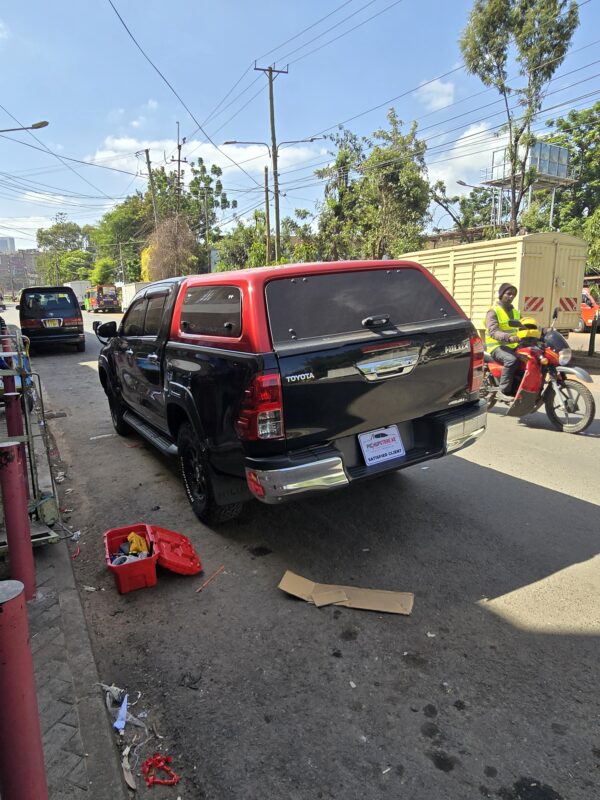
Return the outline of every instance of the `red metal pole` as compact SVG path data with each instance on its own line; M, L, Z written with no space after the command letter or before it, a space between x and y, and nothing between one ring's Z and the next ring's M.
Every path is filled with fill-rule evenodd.
M30 648L28 623L23 584L19 580L0 581L0 704L2 719L0 726L0 794L3 800L48 800L48 796L32 657Z
M20 402L20 396L16 389L16 382L14 376L4 376L3 382L4 388L5 413L6 417L7 431L9 436L23 436L24 430L22 414ZM2 337L2 352L14 352L15 343L8 334ZM23 466L26 485L27 496L29 497L29 493L28 476L25 445L21 443L20 447L23 457ZM15 362L14 358L10 357L6 361L12 369ZM22 383L23 395L25 395L24 384L26 378L22 377Z
M35 596L35 571L28 511L26 485L23 475L22 455L18 443L0 443L0 481L10 562L11 577L22 582L25 588L25 596L28 601Z

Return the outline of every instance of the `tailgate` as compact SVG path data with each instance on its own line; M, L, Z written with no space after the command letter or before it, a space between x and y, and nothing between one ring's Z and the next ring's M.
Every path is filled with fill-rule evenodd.
M412 444L412 426L401 425L430 413L447 409L471 399L467 392L469 373L471 324L465 320L457 320L440 328L390 338L384 342L363 341L297 353L279 353L286 439L289 447L295 449L326 442L393 424L399 425L408 450Z

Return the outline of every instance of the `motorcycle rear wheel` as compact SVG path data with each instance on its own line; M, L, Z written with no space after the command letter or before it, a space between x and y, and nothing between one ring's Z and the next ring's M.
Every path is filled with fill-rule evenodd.
M487 401L488 410L492 408L496 404L495 393L495 389L497 388L490 377L489 371L485 370L482 384L478 394L480 398Z
M559 386L559 390L567 405L567 411L564 410L553 388L545 394L545 409L551 423L556 430L573 434L580 433L588 428L595 416L595 403L592 393L582 382L565 378Z

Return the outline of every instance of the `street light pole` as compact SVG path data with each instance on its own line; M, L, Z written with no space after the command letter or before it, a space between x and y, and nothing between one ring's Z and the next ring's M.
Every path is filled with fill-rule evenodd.
M49 125L49 121L41 121L34 123L30 126L22 126L14 128L8 129L4 129L0 130L0 134L10 132L21 131L34 130L38 129L43 128Z
M307 143L326 138L323 136L317 136L299 140L287 140L277 144L275 139L274 118L272 114L272 142L271 146L265 142L253 141L228 140L223 143L224 145L243 144L254 144L266 146L272 159L273 171L273 187L275 214L275 261L279 261L280 245L280 227L279 204L279 187L277 167L278 161L278 152L280 145L289 144ZM272 83L270 82L270 91L272 91Z

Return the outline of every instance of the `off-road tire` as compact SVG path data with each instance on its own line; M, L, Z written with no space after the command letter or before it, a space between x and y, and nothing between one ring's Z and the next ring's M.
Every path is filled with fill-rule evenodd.
M131 428L125 421L123 417L126 409L122 401L119 396L113 393L108 393L108 400L113 426L116 432L121 436L128 436L131 432Z
M580 433L585 430L593 421L595 417L595 402L592 394L588 388L582 383L578 381L569 379L564 379L561 384L567 390L567 394L575 398L579 407L582 402L585 407L579 420L571 424L565 424L555 409L556 402L554 390L551 388L547 391L544 400L546 412L551 423L555 429L559 431L573 434Z
M242 511L243 503L235 503L224 505L217 505L214 499L206 453L206 446L199 439L190 423L184 422L179 429L177 440L179 464L185 491L193 511L201 522L215 524L224 523L237 517Z

